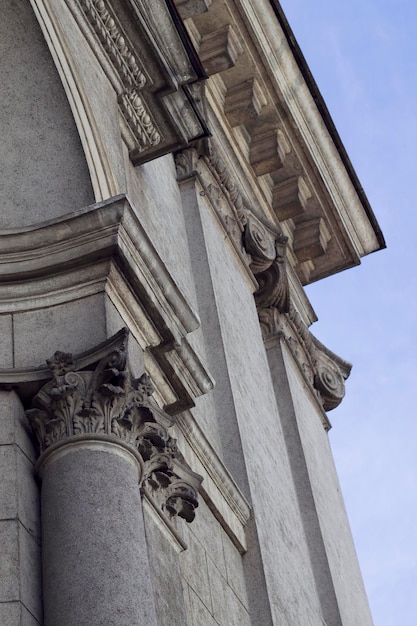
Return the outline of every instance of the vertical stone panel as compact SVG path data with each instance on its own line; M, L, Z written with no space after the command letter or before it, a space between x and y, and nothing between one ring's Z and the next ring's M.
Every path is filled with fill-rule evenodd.
M341 623L345 626L372 626L372 620L349 526L327 434L322 427L318 406L313 396L307 393L300 393L303 383L301 375L289 351L283 350L285 368L291 391L300 439L308 471L312 494L321 532L339 609Z
M166 624L170 626L184 626L186 622L186 617L183 587L181 581L180 566L177 552L158 527L154 519L145 514L145 523L146 537L149 553L157 620L158 626L162 626Z

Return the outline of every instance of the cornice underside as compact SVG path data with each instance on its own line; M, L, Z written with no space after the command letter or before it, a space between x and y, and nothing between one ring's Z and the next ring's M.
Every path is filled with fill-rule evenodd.
M187 340L187 335L199 326L199 321L175 283L138 221L131 206L125 198L120 196L113 200L93 206L77 215L72 214L38 227L35 236L33 228L14 233L0 232L3 253L0 257L0 313L14 313L49 307L104 292L113 303L143 350L147 367L154 380L159 400L170 414L194 406L194 398L213 388L213 381Z
M214 0L205 12L185 21L186 25L206 71L210 76L207 86L207 98L213 114L209 116L209 127L219 119L223 131L214 133L216 140L223 144L223 151L247 197L254 196L251 190L255 189L257 208L288 238L289 258L304 285L358 264L362 256L370 251L361 240L361 231L371 227L365 224L367 217L352 185L347 195L342 183L331 175L325 162L325 158L303 134L288 105L285 89L281 92L268 74L272 70L265 66L253 26L247 16L245 3L238 3L238 7ZM360 215L363 223L358 230L349 213ZM340 163L340 181L345 181L346 173Z

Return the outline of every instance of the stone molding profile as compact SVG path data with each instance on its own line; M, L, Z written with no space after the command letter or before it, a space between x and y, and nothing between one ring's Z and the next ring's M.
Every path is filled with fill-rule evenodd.
M122 27L111 7L105 0L79 0L79 3L92 27L97 34L98 38L111 61L113 66L117 69L123 83L129 88L135 87L139 89L143 88L147 81L140 61L133 46Z
M168 153L208 134L203 111L201 90L197 99L191 87L206 77L203 67L191 43L173 4L158 0L124 0L120 3L113 0L65 0L86 39L113 87L119 108L122 136L128 147L131 160L136 165ZM160 25L165 35L161 39Z
M77 369L76 361L70 353L56 352L52 358L47 360L51 378L35 395L27 415L38 443L40 452L39 467L51 451L67 444L86 439L118 442L132 451L139 458L142 469L141 486L169 517L179 516L190 522L194 519L198 501L197 494L202 478L187 467L182 459L174 439L169 435L168 430L173 424L173 419L160 408L152 398L154 389L149 376L145 373L139 378L133 378L127 368L127 329L123 329L117 335L109 340L101 349L104 354L100 360L83 369Z
M160 400L170 414L194 406L194 398L207 392L214 387L214 382L188 341L187 335L200 326L199 318L190 306L153 245L137 217L135 209L127 198L122 195L53 220L25 228L0 232L0 313L8 313L65 303L79 297L105 292L116 305L145 354L148 368L159 391L166 388L166 394ZM22 377L32 376L18 370L2 371L1 382L17 384ZM28 282L31 296L28 300ZM176 375L172 376L173 367Z
M188 15L185 25L211 78L206 83L208 120L222 143L224 154L236 155L227 160L239 180L248 180L259 201L261 211L268 220L272 216L275 228L288 237L289 258L302 284L307 284L357 264L362 256L384 245L379 229L368 203L333 128L316 87L311 84L308 70L293 60L293 46L297 47L283 20L273 18L270 2L262 0L254 4L248 0L212 0L206 11ZM361 229L354 227L357 219L361 224ZM239 51L237 55L235 42L239 42Z

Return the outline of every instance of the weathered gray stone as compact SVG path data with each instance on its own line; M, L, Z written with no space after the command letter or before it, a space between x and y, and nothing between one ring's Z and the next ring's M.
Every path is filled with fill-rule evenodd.
M0 519L6 520L9 519L14 519L17 515L18 504L17 491L18 478L16 464L16 451L14 445L2 445L0 448L0 474L2 478L0 486Z
M226 566L226 575L228 584L232 589L243 605L248 609L248 601L242 561L242 557L227 535L223 534L222 539L223 543L224 555Z
M1 422L0 435L0 445L16 444L29 459L34 463L36 459L36 455L33 442L32 432L24 411L21 401L14 391L9 392L0 390L0 418Z
M15 361L15 367L33 366L45 363L45 355L50 356L57 349L64 351L81 352L98 344L106 339L104 296L101 294L48 308L14 315Z
M177 551L170 544L156 523L154 518L145 515L145 523L146 537L149 555L156 609L157 623L161 625L166 624L173 626L184 626L186 619L186 612Z
M159 0L37 0L31 3L5 0L0 28L0 68L4 85L0 116L4 167L0 187L4 229L0 234L0 472L0 623L9 626L151 625L227 626L371 625L325 430L330 425L325 412L340 403L349 366L318 343L307 330L316 317L301 285L357 264L362 256L384 245L380 231L339 141L320 106L320 96L294 55L286 25L274 17L272 3L223 0L175 2L187 23L184 28L172 4ZM37 394L29 415L41 450L45 622L41 612L38 489L31 470L36 455L21 404L13 388L26 405ZM98 345L125 326L131 328L129 364L103 361ZM265 347L277 331L286 343L278 364L266 356ZM44 361L58 349L79 354L78 366L67 369L68 355L52 358L52 383ZM208 99L204 94L202 66L218 76L207 80ZM156 388L151 411L150 378ZM205 364L218 380L215 389ZM143 482L138 485L138 469L143 469ZM145 533L140 488L144 495ZM205 118L213 136L208 142Z
M192 525L185 528L183 523L183 529L189 532L185 535L187 543L189 534L194 536L200 544L204 546L208 560L212 560L216 565L217 569L226 577L226 568L225 555L223 547L223 541L224 531L203 500L199 503L199 510L195 520Z
M39 510L39 490L34 478L33 464L23 453L17 445L0 445L0 471L2 478L0 486L0 519L19 519L25 528L35 537L40 537Z
M111 452L87 449L76 450L54 460L44 473L42 484L42 512L44 597L45 626L91 624L116 626L122 623L149 626L156 624L145 535L143 523L137 473L126 460Z
M19 569L18 522L14 520L9 520L5 521L0 521L0 544L2 548L0 555L0 570L2 574L0 577L0 602L9 602L19 600Z
M20 580L20 598L22 603L37 620L42 623L43 608L42 605L42 596L40 592L41 570L40 572L41 554L40 541L35 537L21 524L19 526L19 558Z
M11 315L0 315L0 361L1 367L6 368L13 367L13 323Z
M193 626L218 626L218 623L212 616L206 605L202 602L200 598L190 586L189 590L190 596L190 609L193 621Z
M188 584L193 592L205 606L210 614L212 610L212 601L209 581L207 561L207 555L202 545L190 534L186 541L188 548L183 552L179 556L181 566L182 576Z
M4 626L39 626L40 622L19 602L7 602L5 603L0 603L0 623Z

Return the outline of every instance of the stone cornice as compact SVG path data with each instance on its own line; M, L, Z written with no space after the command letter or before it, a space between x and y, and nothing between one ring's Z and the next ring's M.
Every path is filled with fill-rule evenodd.
M203 111L203 89L198 86L206 76L189 38L174 8L162 0L72 0L64 2L114 90L114 100L118 107L122 137L127 145L132 162L137 165L187 145L192 141L208 134ZM89 101L95 97L90 84L84 84L72 60L72 56L84 56L84 63L90 62L86 50L74 49L71 41L67 40L66 29L62 27L60 14L50 0L32 0L54 57L58 57L57 67L67 62L71 67L72 80L68 87L70 102L73 95L81 94L82 104L74 102L76 117L82 109L90 118ZM94 153L94 143L99 143L101 129L96 129L96 137L86 137L85 150L89 146ZM88 134L94 125L93 115L90 120L80 120ZM92 154L92 166L96 167L97 155Z
M155 376L159 369L161 378L173 381L170 413L193 405L193 398L213 388L213 381L185 337L199 326L199 320L180 291L141 225L131 204L125 196L119 196L106 202L100 203L54 220L27 228L0 232L0 312L10 312L11 296L14 292L14 310L34 307L34 302L27 299L27 283L31 286L30 292L41 307L47 301L49 305L72 299L79 289L81 295L107 290L111 298L120 299L129 305L126 315L135 320L135 336L144 350L151 351ZM172 369L176 368L177 376L171 377Z
M111 67L121 116L124 126L123 136L129 148L131 159L136 165L171 151L207 134L203 113L200 104L201 93L195 98L192 85L206 77L184 29L180 29L166 3L159 0L127 0L117 3L112 0L77 0L91 27L91 33L87 38L103 69L107 71L108 63L102 61L102 51ZM73 9L75 0L67 0L69 6ZM74 11L74 15L79 19L79 12ZM97 38L102 46L97 47ZM79 20L80 27L85 31Z
M379 233L354 185L307 86L303 75L292 56L292 52L269 3L265 0L255 3L244 0L234 3L214 0L207 11L185 22L210 78L207 83L208 119L216 138L222 142L228 165L249 188L255 189L261 210L268 220L273 215L276 229L288 237L289 258L303 285L359 263L360 257L380 248ZM217 42L211 46L209 56L206 50L206 41ZM240 45L239 51L234 44L237 39Z

